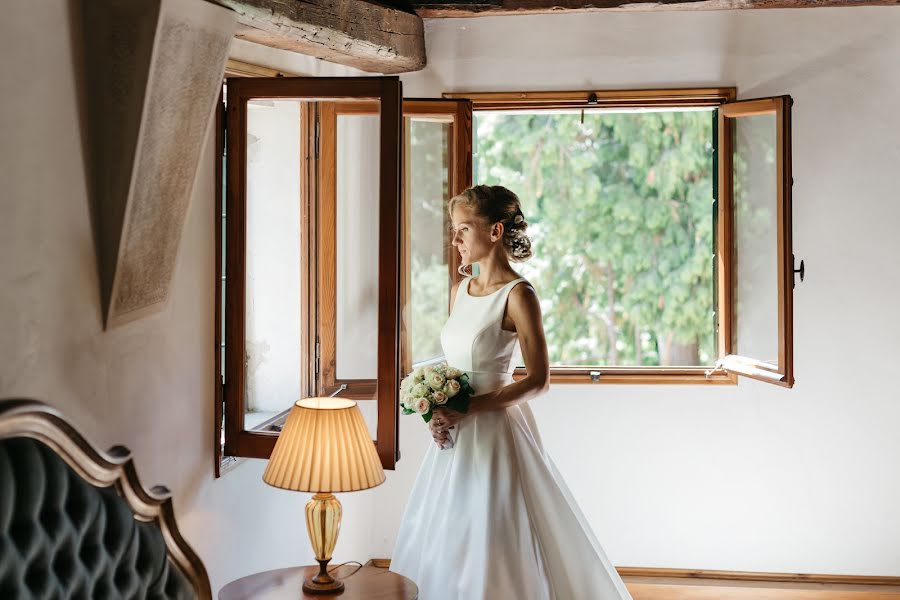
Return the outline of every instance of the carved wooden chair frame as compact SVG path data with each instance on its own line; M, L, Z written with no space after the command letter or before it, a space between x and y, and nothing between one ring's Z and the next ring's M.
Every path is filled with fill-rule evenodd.
M140 483L130 451L124 446L113 446L107 453L98 450L70 425L58 410L38 400L0 400L0 439L27 437L37 440L49 447L85 481L98 488L114 487L120 497L124 499L138 521L156 524L161 531L166 545L169 560L188 578L200 600L212 600L212 594L207 572L201 560L180 534L175 520L170 491L165 486L156 486L147 491Z

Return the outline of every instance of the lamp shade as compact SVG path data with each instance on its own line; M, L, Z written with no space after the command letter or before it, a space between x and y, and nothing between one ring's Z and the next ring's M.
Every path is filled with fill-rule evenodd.
M384 471L361 413L354 401L340 398L317 398L297 400L288 416L284 427L276 443L262 479L269 485L288 490L323 493L356 491L374 487L386 481Z

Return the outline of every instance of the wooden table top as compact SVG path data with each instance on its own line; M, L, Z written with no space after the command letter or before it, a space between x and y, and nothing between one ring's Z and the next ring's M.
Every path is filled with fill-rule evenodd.
M303 592L302 583L307 578L319 572L319 566L294 567L253 574L232 582L223 587L219 593L219 600L279 600L283 599L324 600L330 599L351 600L418 600L418 587L410 580L385 568L367 564L355 572L357 565L343 565L331 573L335 578L343 581L345 585L343 593L336 595L311 595Z

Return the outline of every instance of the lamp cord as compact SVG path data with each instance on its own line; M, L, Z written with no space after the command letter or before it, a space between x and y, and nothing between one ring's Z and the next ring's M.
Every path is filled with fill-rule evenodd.
M340 579L346 579L352 576L358 572L363 566L362 564L356 561L349 561L333 567L327 571L330 575L334 571L344 566L349 564L353 564L358 565L356 569L353 572L346 576Z

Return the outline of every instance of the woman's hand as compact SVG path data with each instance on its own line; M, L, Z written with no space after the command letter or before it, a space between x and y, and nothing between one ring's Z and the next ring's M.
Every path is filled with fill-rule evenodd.
M428 424L429 428L436 443L443 449L445 442L447 444L449 436L448 431L461 421L465 414L445 407L435 407L432 412L432 417Z
M434 432L445 432L455 427L467 414L442 406L438 406L433 409L432 414L432 418L429 424Z
M442 449L444 445L448 440L449 434L445 431L438 431L435 427L433 418L428 424L428 426L434 439L436 444Z

